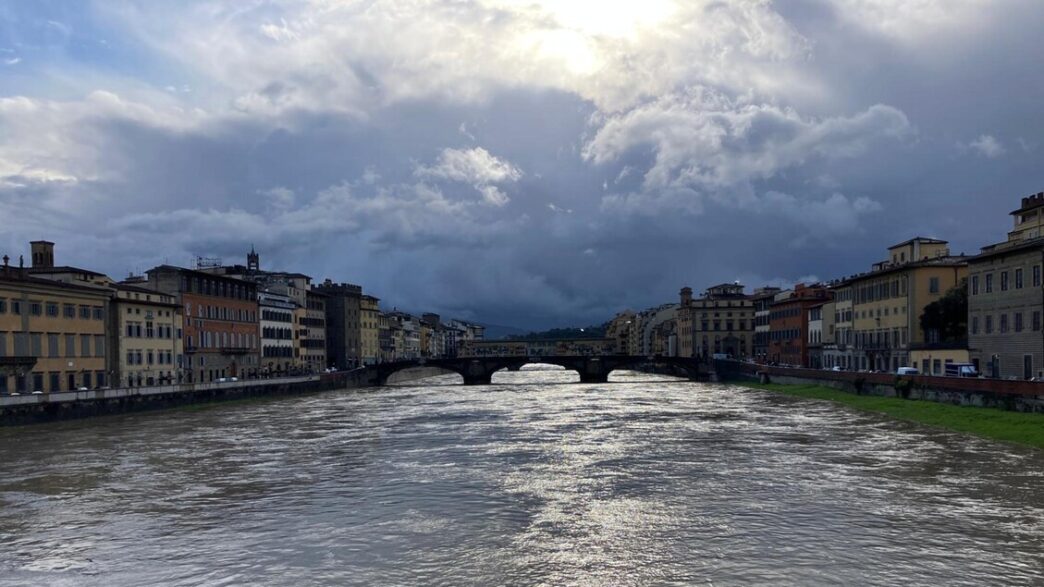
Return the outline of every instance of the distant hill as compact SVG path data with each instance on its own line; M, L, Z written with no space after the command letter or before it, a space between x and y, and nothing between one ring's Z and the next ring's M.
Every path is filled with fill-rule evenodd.
M485 328L484 336L486 340L497 340L506 339L515 336L525 335L526 331L522 329L508 326L487 324L482 324Z
M599 325L597 326L589 326L581 328L554 328L549 330L537 332L531 332L524 334L518 334L507 337L510 340L535 340L558 339L588 339L605 338L606 325Z

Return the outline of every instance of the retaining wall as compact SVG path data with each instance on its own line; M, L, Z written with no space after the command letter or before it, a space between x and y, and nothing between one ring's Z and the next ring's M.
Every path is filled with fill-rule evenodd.
M225 401L257 397L301 394L369 386L373 384L374 375L364 368L351 371L300 377L220 383L48 393L0 397L0 425L17 425L168 408L191 404Z
M926 376L898 376L887 373L868 373L775 367L735 361L715 361L715 369L721 381L740 380L752 380L784 384L811 384L834 388L850 393L931 401L953 404L996 408L1014 411L1044 413L1044 383L1038 382L991 379Z

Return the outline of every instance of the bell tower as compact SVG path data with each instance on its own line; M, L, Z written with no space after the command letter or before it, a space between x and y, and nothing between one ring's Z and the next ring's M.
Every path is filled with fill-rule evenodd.
M54 267L54 243L49 241L39 240L39 241L30 241L31 249L32 263L31 268L41 268L45 269Z
M259 271L260 264L259 261L259 256L254 249L253 244L250 252L247 256L247 269L254 272Z

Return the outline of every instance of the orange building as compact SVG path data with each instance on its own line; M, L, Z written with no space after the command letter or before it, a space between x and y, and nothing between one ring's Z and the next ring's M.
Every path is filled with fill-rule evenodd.
M809 365L808 341L809 321L809 310L830 299L830 291L820 284L808 286L797 284L794 289L777 294L770 311L770 325L767 361L780 364L804 367Z
M249 378L257 376L259 363L259 332L257 287L255 283L234 278L166 265L147 271L148 281L143 286L176 296L184 316L183 339L186 378L188 382L206 383L225 377Z

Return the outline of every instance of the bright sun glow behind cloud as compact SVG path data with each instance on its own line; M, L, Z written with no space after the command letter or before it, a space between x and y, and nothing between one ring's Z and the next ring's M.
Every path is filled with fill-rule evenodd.
M535 30L521 41L523 49L533 49L541 58L560 60L573 74L586 75L594 73L604 64L599 49L600 42L616 40L634 41L643 30L654 28L668 20L676 11L676 5L670 0L650 0L646 2L634 2L623 0L572 0L568 1L546 0L503 0L493 4L498 7L530 13L535 17L553 22L553 26Z

